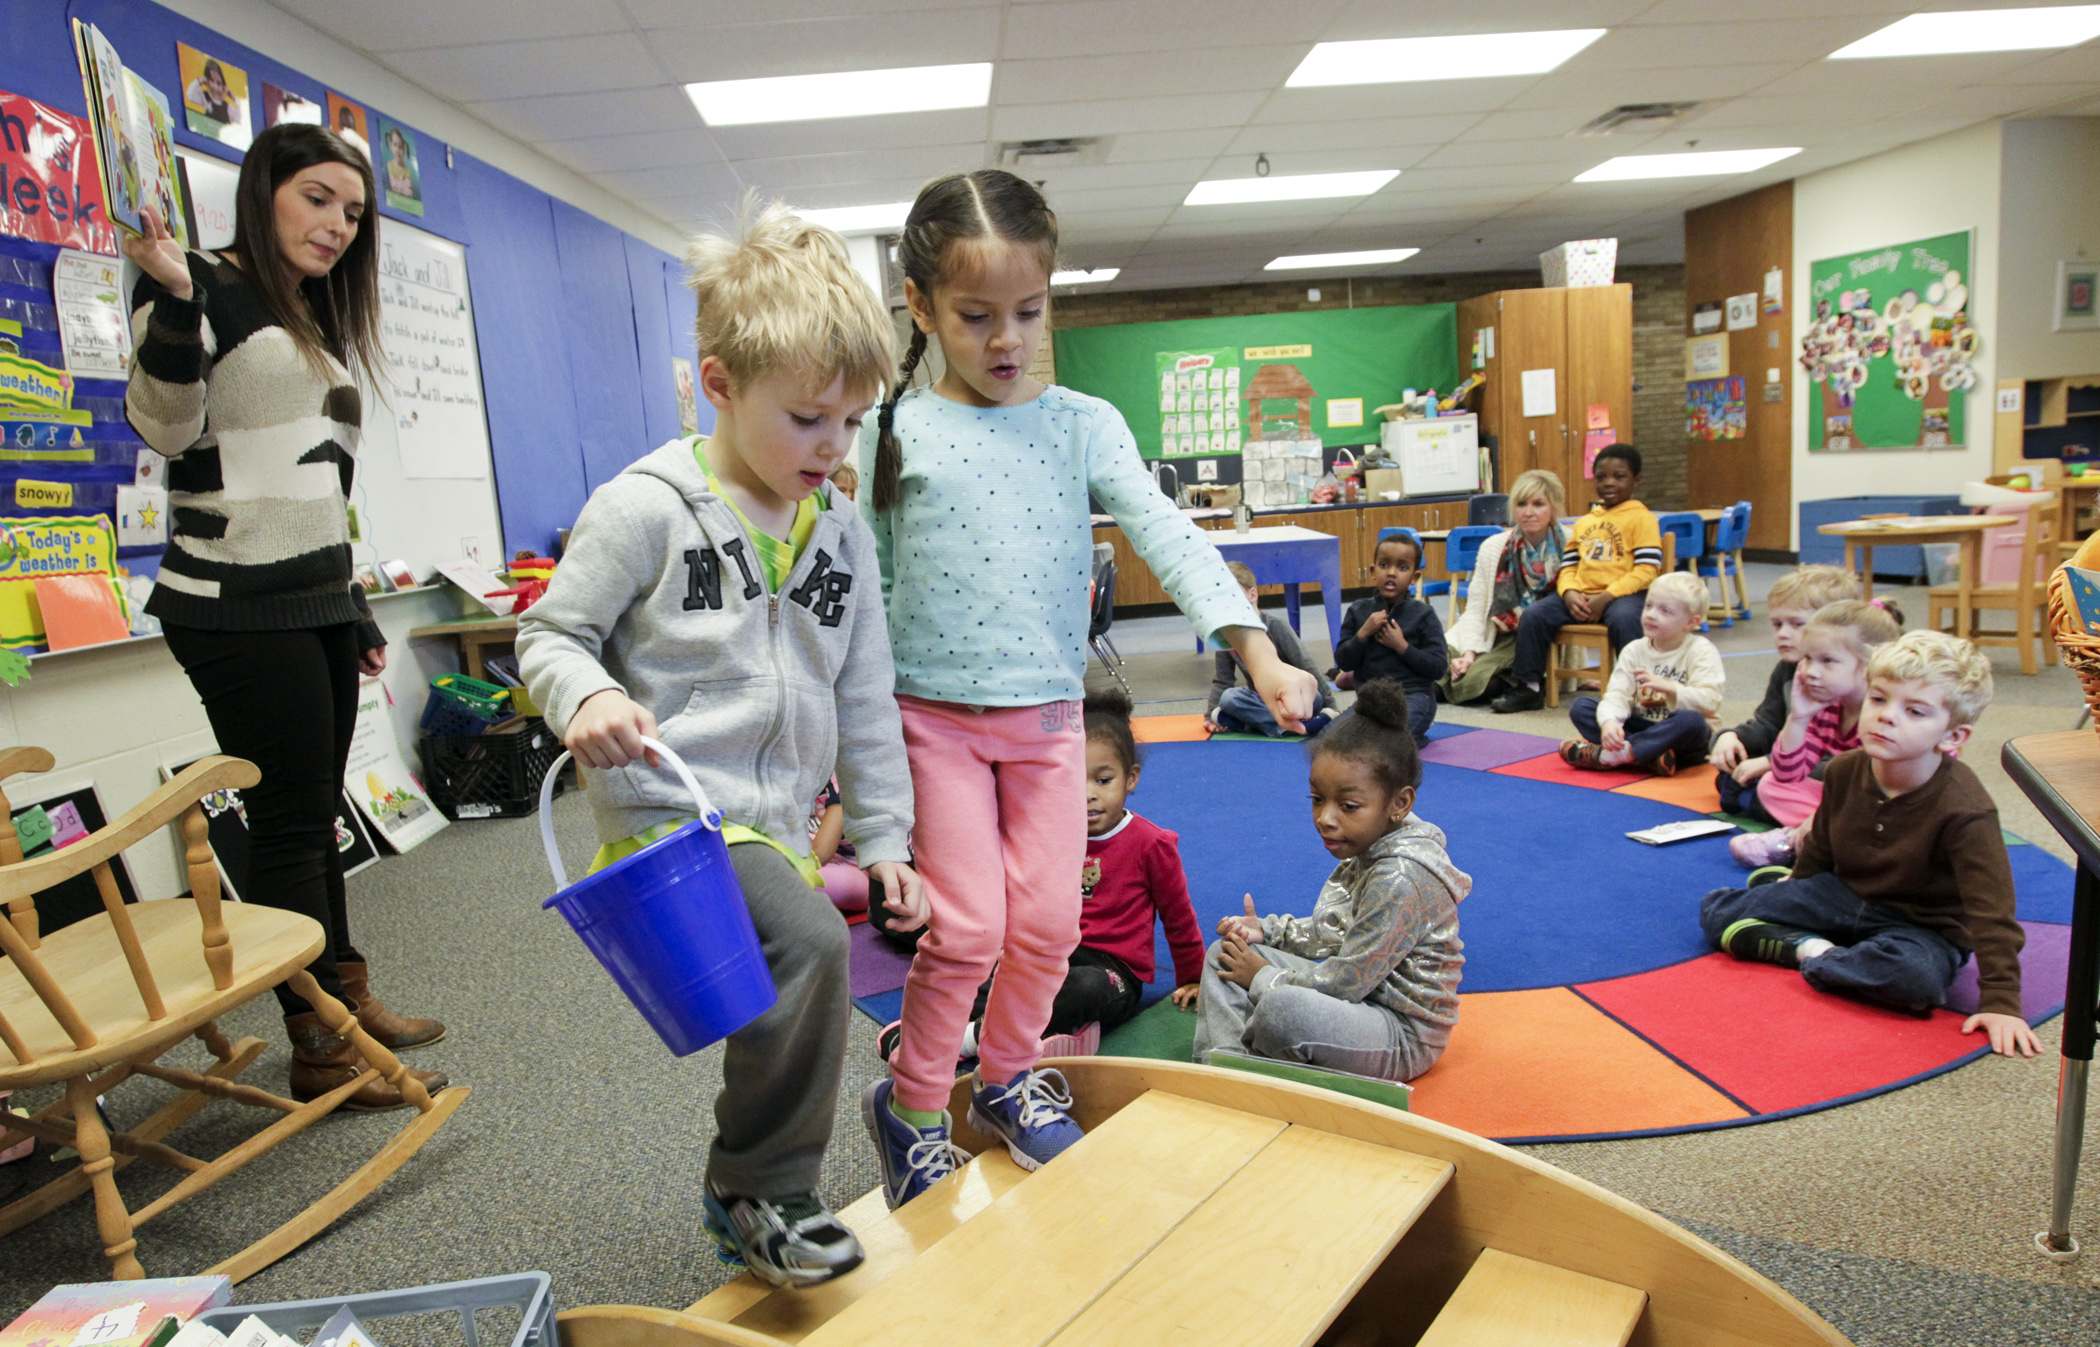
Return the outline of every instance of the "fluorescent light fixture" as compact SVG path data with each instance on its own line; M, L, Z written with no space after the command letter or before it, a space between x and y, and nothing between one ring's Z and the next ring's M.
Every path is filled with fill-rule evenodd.
M1070 270L1054 272L1051 279L1053 287L1083 284L1104 283L1113 280L1120 274L1120 268L1109 267L1089 270Z
M1258 177L1204 181L1196 184L1185 199L1184 205L1204 205L1280 201L1369 195L1399 176L1399 170L1373 170L1357 172Z
M1801 152L1801 147L1624 156L1616 157L1577 176L1575 182L1594 182L1740 174L1763 167Z
M1900 19L1831 54L1829 59L1856 59L2056 48L2076 45L2100 35L2100 4L2033 8L1919 13Z
M900 229L905 224L913 203L908 201L870 205L822 209L798 209L795 213L808 222L825 226L844 234L861 234Z
M1423 81L1534 74L1551 71L1604 35L1607 29L1587 29L1328 42L1317 43L1285 83L1288 88Z
M1267 263L1264 270L1275 270L1321 268L1340 268L1398 262L1417 254L1421 249L1409 247L1391 249L1280 256Z
M866 116L919 111L982 107L988 105L992 66L990 62L688 83L685 90L706 124L711 127Z

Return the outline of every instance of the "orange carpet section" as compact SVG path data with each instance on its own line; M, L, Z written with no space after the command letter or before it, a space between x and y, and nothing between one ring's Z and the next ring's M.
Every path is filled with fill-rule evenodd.
M1616 788L1618 793L1673 804L1701 814L1712 814L1721 810L1714 769L1704 764L1685 770L1675 777L1652 777Z
M1691 1126L1747 1117L1746 1112L1567 988L1461 995L1460 1023L1438 1065L1414 1082L1413 1112L1479 1135L1495 1137L1546 1137Z
M1646 772L1631 769L1595 770L1576 769L1563 762L1557 752L1491 769L1493 773L1595 790L1612 790L1653 780Z
M1131 721L1134 739L1140 743L1189 742L1206 740L1209 736L1205 728L1205 718L1201 713L1175 715L1139 716Z

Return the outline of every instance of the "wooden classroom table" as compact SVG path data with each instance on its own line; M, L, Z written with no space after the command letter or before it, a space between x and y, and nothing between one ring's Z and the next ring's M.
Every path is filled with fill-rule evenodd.
M515 645L519 623L514 615L497 617L471 618L416 628L409 633L410 639L445 638L456 640L460 646L463 672L466 676L487 681L485 676L484 653L487 647Z
M1957 515L1930 517L1911 516L1844 521L1819 526L1820 533L1844 538L1846 570L1855 569L1855 550L1864 554L1863 597L1871 600L1873 593L1872 553L1875 546L1916 545L1954 542L1960 546L1958 591L1959 601L1955 611L1955 635L1964 639L1969 636L1972 590L1981 568L1981 534L1987 529L2020 523L2019 517L2010 515Z
M1203 536L1215 544L1228 562L1237 561L1249 568L1261 585L1283 585L1288 619L1294 632L1300 631L1300 582L1319 584L1332 646L1342 639L1340 543L1338 536L1297 526L1208 531ZM1198 652L1204 647L1199 633Z
M2076 854L2077 862L2063 1024L2050 1228L2035 1237L2038 1250L2055 1261L2075 1257L2080 1246L2068 1230L2081 1157L2089 1075L2095 1042L2096 1009L2100 1009L2100 733L2083 730L2018 737L2003 744L2001 762L2008 774Z
M2067 559L2077 551L2084 541L2076 533L2076 523L2082 509L2100 507L2100 476L2066 477L2048 487L2061 495L2060 518L2062 525L2059 535L2058 549L2061 557Z

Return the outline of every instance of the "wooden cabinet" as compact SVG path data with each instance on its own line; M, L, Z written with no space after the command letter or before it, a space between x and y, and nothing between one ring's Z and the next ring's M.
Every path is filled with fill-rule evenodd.
M1593 497L1582 470L1588 407L1602 405L1609 410L1610 424L1621 438L1632 438L1632 286L1622 285L1501 291L1462 302L1458 311L1461 368L1468 368L1475 332L1494 328L1494 355L1487 359L1480 404L1481 434L1497 437L1499 473L1497 490L1503 490L1525 471L1541 467L1559 476L1567 493L1569 514L1584 513ZM1555 402L1547 415L1524 416L1522 372L1543 369L1555 371Z

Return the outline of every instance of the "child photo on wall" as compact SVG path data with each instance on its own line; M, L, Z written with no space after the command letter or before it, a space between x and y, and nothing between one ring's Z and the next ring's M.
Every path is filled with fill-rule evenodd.
M379 166L387 203L393 209L420 216L424 213L414 132L383 117L379 119L382 161Z
M248 79L245 71L179 42L178 59L187 129L242 150L249 145L253 137L248 98Z
M345 99L332 91L326 95L327 116L326 125L366 155L367 159L372 158L366 111L362 106Z
M264 81L262 97L266 128L283 122L318 125L326 124L324 110L320 105L298 94Z

